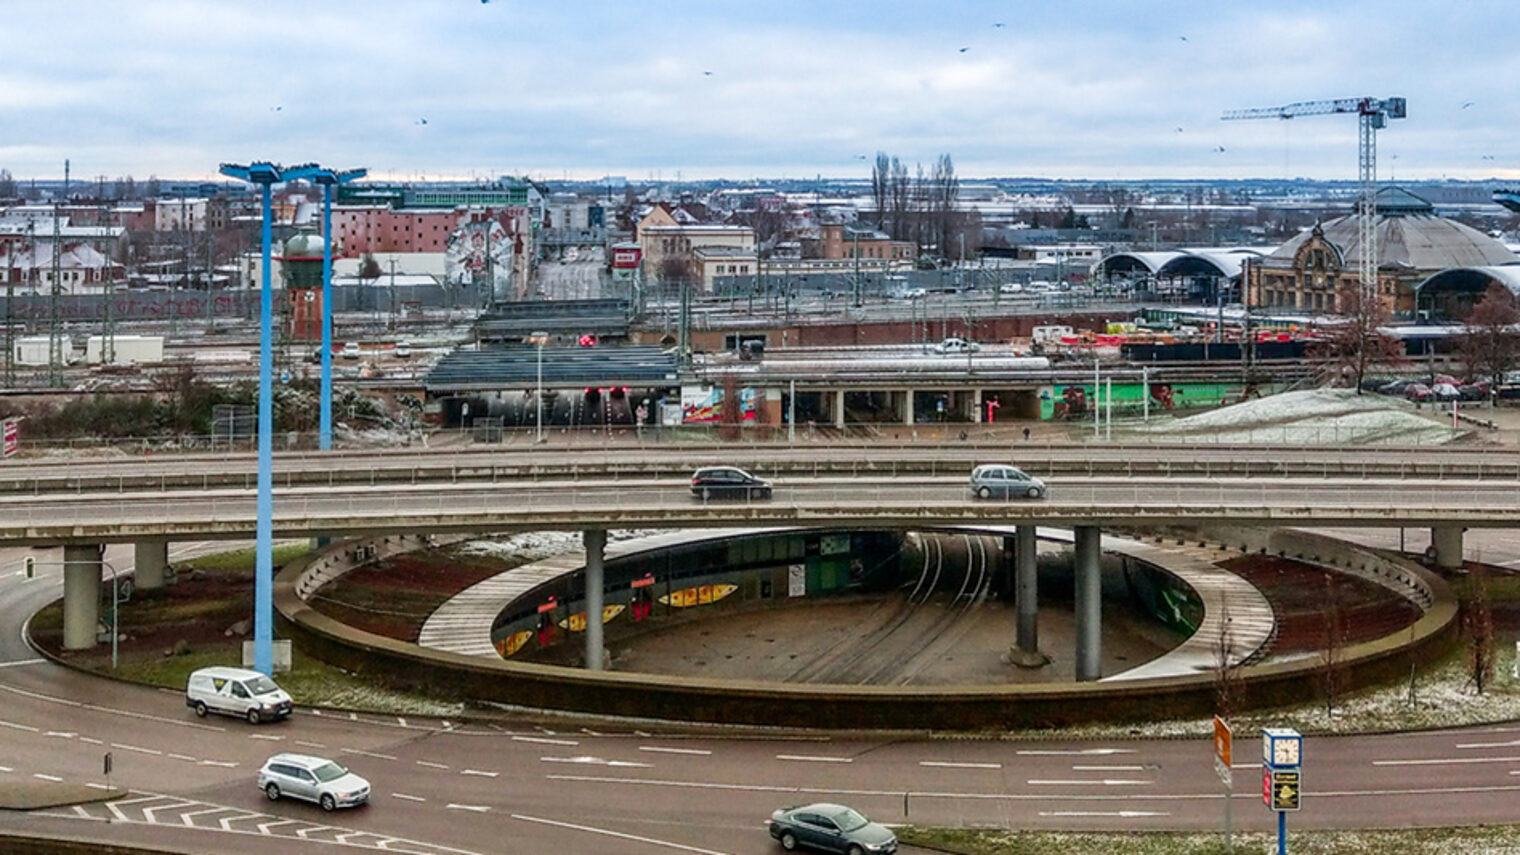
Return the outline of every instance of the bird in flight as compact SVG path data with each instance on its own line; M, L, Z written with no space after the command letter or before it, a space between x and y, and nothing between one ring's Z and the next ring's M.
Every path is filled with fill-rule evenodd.
M1496 158L1492 155L1482 155L1481 158L1483 160L1487 160L1491 161Z
M710 71L705 71L703 72L704 76L709 76L709 77L713 75L713 72L709 70Z
M999 22L992 24L996 28L1003 28L1004 24L1000 22Z
M1179 126L1175 128L1175 132L1177 133L1181 133L1183 132L1183 128Z
M429 121L425 118L419 118L416 122L417 125L427 125Z
M1474 105L1475 102L1471 101L1466 101L1461 105L1461 109L1466 109Z
M959 49L959 53L963 53L962 54L966 53L969 49L968 47L963 47Z
M279 112L283 110L282 105L278 105L271 108L271 112Z
M853 155L854 159L859 159L863 160L867 158L867 155L862 154Z
M1187 42L1188 38L1184 35L1179 35L1178 38L1182 41Z
M1222 146L1216 146L1213 150L1218 153L1223 153L1227 150Z

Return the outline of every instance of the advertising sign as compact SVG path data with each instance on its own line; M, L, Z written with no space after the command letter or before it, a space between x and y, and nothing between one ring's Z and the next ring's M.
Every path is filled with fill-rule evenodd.
M1233 787L1232 762L1232 733L1227 723L1220 717L1216 715L1214 719L1214 757L1216 771L1222 783L1227 787Z
M791 564L788 568L788 597L802 597L806 595L806 568L804 564Z
M7 458L16 454L19 449L19 422L14 419L6 419L0 425L0 457Z
M1300 770L1272 769L1270 773L1270 796L1269 803L1271 810L1280 812L1301 810L1301 774Z

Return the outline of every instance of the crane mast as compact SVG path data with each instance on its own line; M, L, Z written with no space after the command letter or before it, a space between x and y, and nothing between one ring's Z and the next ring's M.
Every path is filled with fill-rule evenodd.
M1378 299L1377 289L1378 251L1375 226L1376 192L1376 131L1385 128L1389 119L1401 119L1407 117L1407 103L1405 97L1376 98L1365 97L1314 101L1296 102L1278 107L1231 110L1222 114L1222 120L1278 119L1285 120L1305 116L1354 113L1359 117L1359 147L1358 168L1359 196L1357 205L1358 231L1361 248L1358 261L1358 278L1361 299L1366 303Z

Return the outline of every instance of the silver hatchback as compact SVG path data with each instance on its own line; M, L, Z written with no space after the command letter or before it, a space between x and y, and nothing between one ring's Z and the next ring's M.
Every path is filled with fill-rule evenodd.
M1039 499L1047 496L1047 486L1042 480L1026 473L1014 466L1002 464L986 464L975 467L970 477L969 490L972 496L983 499L1002 498L1022 498Z
M273 755L258 772L257 785L270 800L277 800L284 795L316 803L325 811L365 804L370 796L370 783L341 765L322 757L290 753Z

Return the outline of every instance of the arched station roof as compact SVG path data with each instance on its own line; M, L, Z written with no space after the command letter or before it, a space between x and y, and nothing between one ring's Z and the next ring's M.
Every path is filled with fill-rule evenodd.
M1178 278L1186 276L1215 276L1227 279L1235 279L1241 276L1244 259L1263 256L1263 250L1252 248L1202 248L1167 251L1114 253L1099 261L1099 273L1103 276L1142 270L1158 278Z
M1439 292L1483 292L1492 284L1501 284L1520 297L1520 264L1513 265L1462 267L1448 268L1430 276L1416 286L1416 290L1424 295Z

